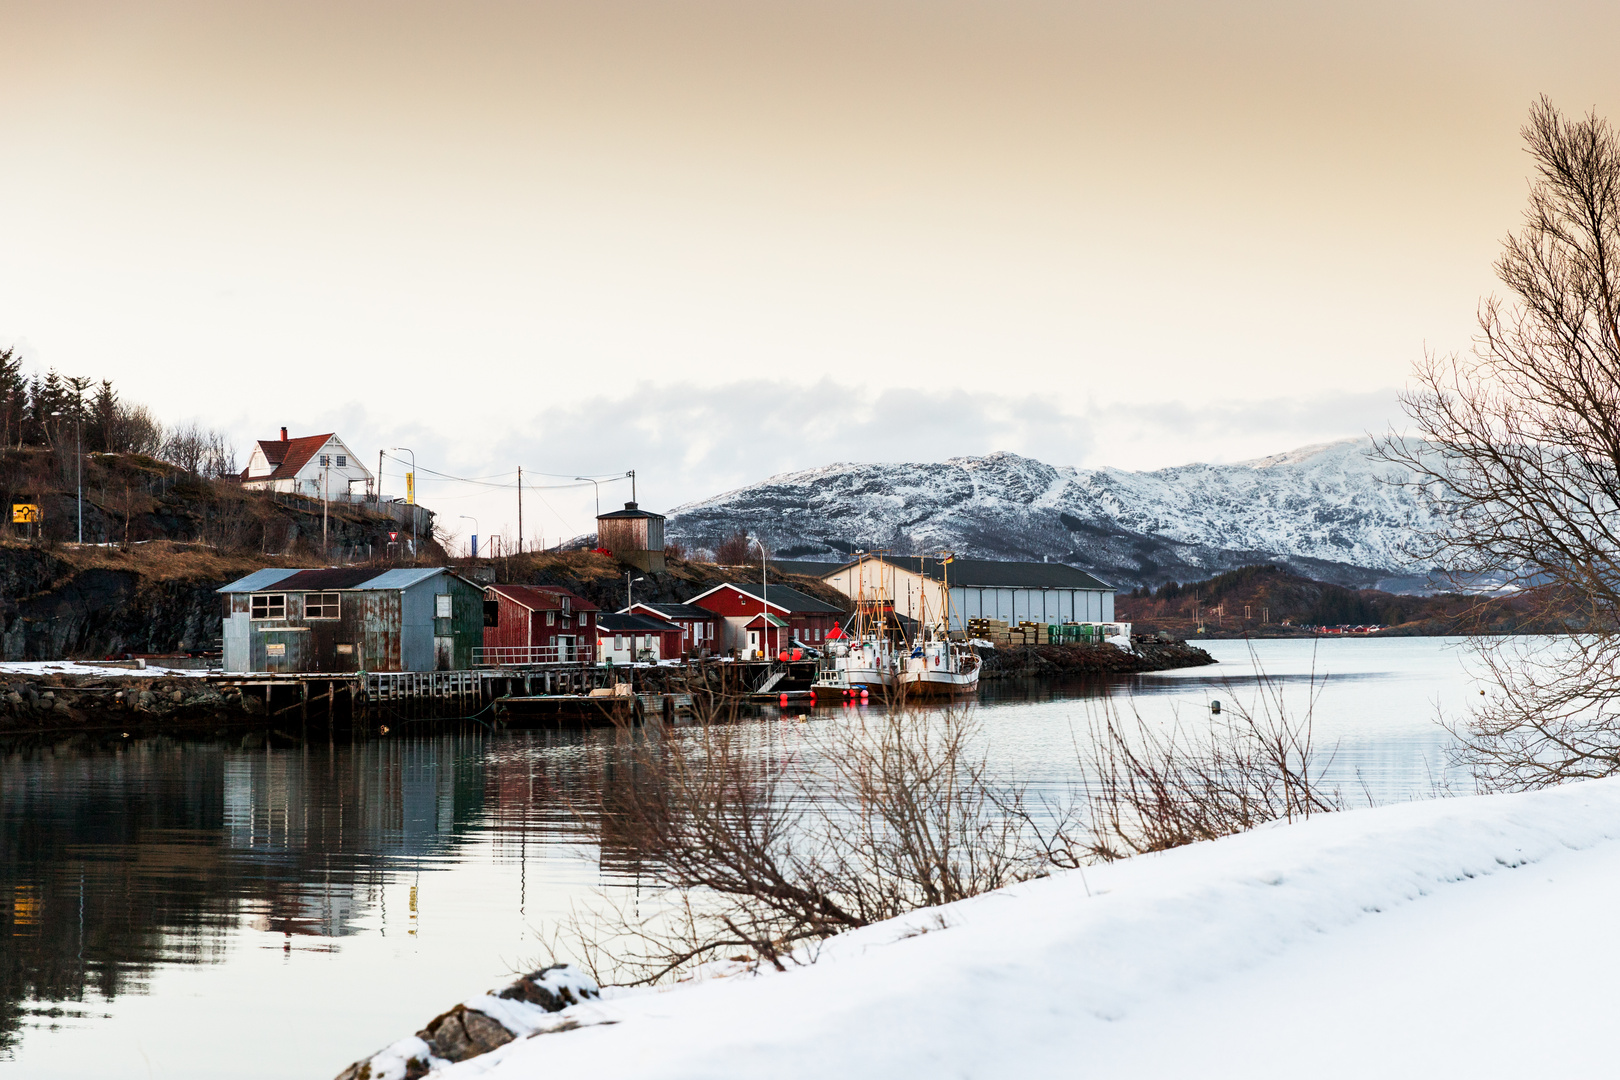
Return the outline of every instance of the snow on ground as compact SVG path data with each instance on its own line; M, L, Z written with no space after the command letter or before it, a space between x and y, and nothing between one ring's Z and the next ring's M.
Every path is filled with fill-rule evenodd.
M170 668L149 664L144 668L134 668L122 666L102 665L93 662L53 661L12 662L0 662L0 674L19 674L37 677L46 674L139 677L162 678L175 677L203 677L220 674L220 670Z
M1559 1076L1612 1075L1616 1066L1607 1024L1620 1006L1620 936L1612 932L1614 900L1620 890L1620 779L1520 795L1460 798L1343 813L1045 879L869 928L829 943L817 963L780 975L739 975L655 991L607 991L607 1000L570 1009L581 1029L517 1040L491 1053L434 1071L433 1077L519 1080L564 1075L677 1078L878 1076L903 1078L1037 1076L1157 1077Z

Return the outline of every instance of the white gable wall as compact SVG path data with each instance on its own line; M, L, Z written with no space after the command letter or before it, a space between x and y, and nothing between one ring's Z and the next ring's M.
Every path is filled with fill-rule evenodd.
M247 463L248 485L297 494L318 499L327 494L334 502L371 493L374 477L362 462L340 438L334 435L293 477L255 483L255 477L263 477L273 470L257 443ZM331 465L323 468L320 463L322 455L330 457ZM340 456L346 461L341 467L336 463Z

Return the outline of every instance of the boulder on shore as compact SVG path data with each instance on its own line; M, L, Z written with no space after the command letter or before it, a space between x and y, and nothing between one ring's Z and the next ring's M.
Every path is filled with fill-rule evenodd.
M335 1080L418 1080L440 1067L484 1054L519 1038L572 1029L580 1025L576 1019L552 1016L572 1006L599 999L601 991L593 979L569 964L555 964L524 975L505 988L458 1004L432 1019L421 1031L347 1067Z

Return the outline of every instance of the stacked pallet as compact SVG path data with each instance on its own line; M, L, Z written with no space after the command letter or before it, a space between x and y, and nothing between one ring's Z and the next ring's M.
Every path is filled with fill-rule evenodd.
M967 630L972 637L990 641L998 647L1006 647L1012 644L1008 622L1004 620L979 618L967 621Z
M1019 628L1023 633L1025 645L1042 645L1050 643L1050 635L1048 625L1025 620L1019 624Z

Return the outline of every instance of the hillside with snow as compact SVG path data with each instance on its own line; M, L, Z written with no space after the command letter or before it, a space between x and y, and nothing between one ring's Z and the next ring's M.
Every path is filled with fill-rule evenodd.
M838 559L856 549L919 553L951 548L961 555L997 559L1062 561L1085 567L1120 588L1203 577L1250 562L1280 561L1313 578L1353 585L1415 586L1428 568L1411 564L1402 549L1414 532L1430 523L1427 509L1403 482L1407 470L1371 458L1369 439L1351 439L1229 465L1192 464L1146 472L1060 467L1006 452L934 463L838 464L783 475L671 511L667 534L690 548L712 548L735 531L764 532L779 558Z

